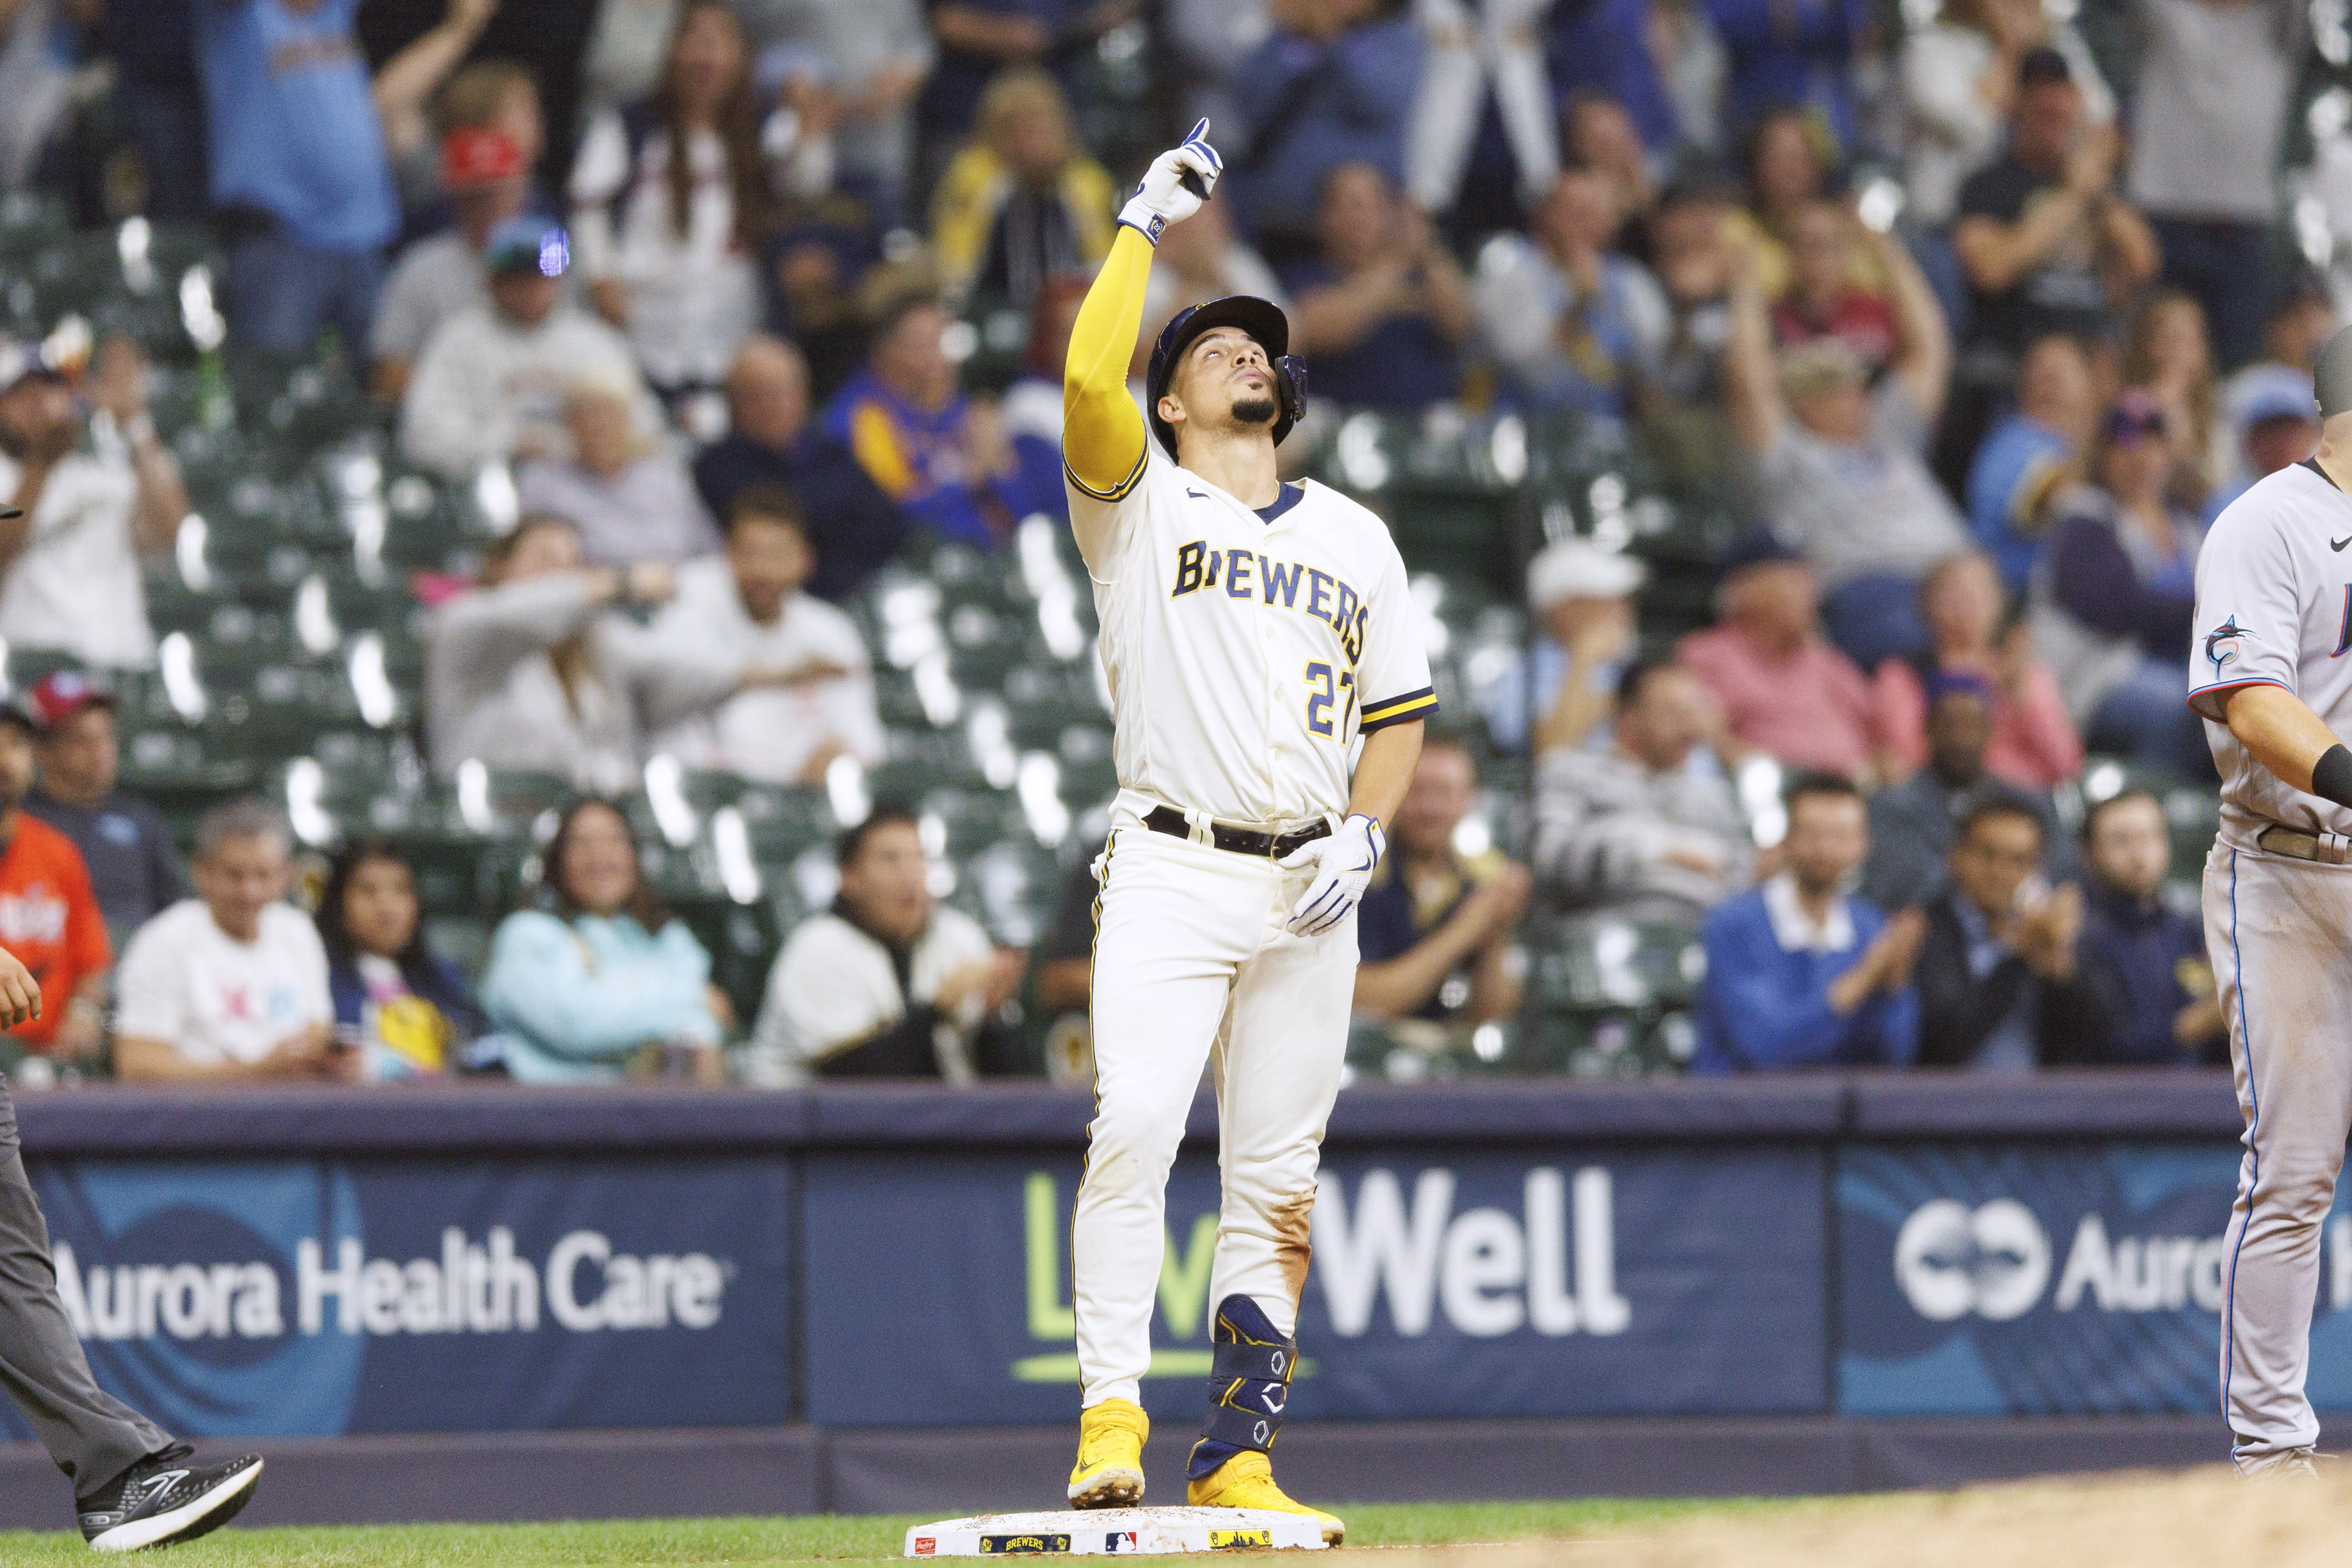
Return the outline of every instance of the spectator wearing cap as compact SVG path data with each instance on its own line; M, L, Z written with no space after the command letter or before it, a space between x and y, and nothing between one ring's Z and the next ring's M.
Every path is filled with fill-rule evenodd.
M58 671L43 678L26 694L25 709L34 720L39 782L26 801L26 810L70 838L83 858L91 887L118 951L141 926L163 909L186 896L186 880L170 831L154 806L117 788L120 756L113 695L108 688L77 671Z
M1069 274L1091 275L1108 253L1113 231L1114 186L1108 174L1077 142L1067 103L1053 78L1042 69L1024 67L1001 72L982 95L971 138L948 165L931 198L930 228L943 282L952 296L1006 303L1025 313L1048 282Z
M697 456L693 471L697 489L713 517L730 517L737 497L752 486L782 488L796 496L815 563L806 591L827 601L843 601L898 553L908 532L908 521L842 443L810 425L810 371L799 349L788 340L761 334L748 340L739 351L726 382L730 432Z
M2025 593L2055 517L2055 504L2077 476L2098 423L2098 395L2090 361L2077 339L2057 332L2036 339L2025 353L2015 410L1992 428L1970 465L1966 497L1970 529L1999 566L2003 586L2012 594Z
M2033 656L2031 636L2021 620L2022 601L2007 596L1990 557L1970 550L1941 561L1920 584L1921 610L1932 635L1930 648L1910 659L1888 659L1873 674L1876 726L1894 765L1908 775L1927 763L1929 749L1926 731L1929 687L1941 674L1969 675L1983 683L1991 701L1990 729L1984 758L1985 772L2002 783L2024 789L2047 789L2077 776L2084 753L2053 674Z
M2098 1064L2152 1066L2223 1064L2228 1055L2228 1035L2200 923L2171 908L2161 895L2171 861L2170 835L2162 804L2147 790L2130 789L2089 805L2083 822L2085 913L2079 949L2082 962L2101 991L2107 1027L2083 1056Z
M1473 296L1483 344L1500 367L1511 395L1530 410L1545 413L1564 410L1616 416L1629 413L1637 387L1648 379L1670 332L1671 314L1664 292L1645 267L1612 250L1623 220L1616 187L1607 175L1591 169L1562 172L1523 235L1503 234L1487 242L1478 256Z
M485 465L521 457L570 455L571 439L562 418L566 389L586 380L632 386L642 428L654 429L659 413L642 388L627 342L606 323L562 299L562 278L570 262L562 229L527 215L501 223L488 235L482 258L489 277L489 304L461 311L443 323L429 340L402 399L402 446L411 461L454 479L466 478Z
M2117 307L2158 272L2160 255L2145 218L2113 189L2122 140L2115 126L2088 124L2083 92L2063 53L2042 45L2027 50L2019 59L2006 152L1963 183L1951 238L1971 296L1968 333L1959 349L1950 408L1938 433L1937 469L1955 491L1962 490L1976 446L2011 398L2024 350L2038 338L2060 332L2093 344L2112 342L2118 331Z
M692 768L729 772L768 784L821 785L833 760L845 755L869 768L882 760L884 742L867 650L855 622L842 611L803 591L816 565L797 502L789 492L754 486L738 493L729 519L724 555L688 562L677 572L676 595L649 629L670 666L684 669L706 690L712 671L733 675L737 689L659 734L653 744Z
M995 410L967 398L961 389L959 370L941 341L952 319L938 300L919 295L903 297L886 310L877 325L867 365L842 389L825 413L824 434L846 445L877 486L916 523L964 544L992 549L1009 536L1026 492L1009 436Z
M442 323L465 311L489 306L488 277L483 255L490 235L499 225L522 214L530 197L529 166L512 135L497 126L467 125L453 129L442 140L439 179L455 212L456 226L410 245L391 270L377 307L370 341L374 361L371 385L378 399L397 403L425 348Z
M589 564L624 567L644 560L679 562L715 552L719 536L683 464L641 426L635 380L589 375L573 381L565 391L562 416L569 437L567 456L536 456L521 464L516 475L519 501L525 510L565 516L579 528Z
M661 85L649 99L627 111L604 110L591 120L571 174L572 223L587 293L601 315L626 333L647 378L665 390L719 384L739 345L757 328L761 311L755 259L772 224L779 184L790 176L763 146L762 115L740 23L721 0L689 0L680 10Z
M1900 86L1911 129L1904 175L1908 214L1926 228L1940 229L1951 222L1964 181L1999 155L2007 126L2007 111L2018 84L2020 60L2027 49L2046 46L2062 55L2083 94L2085 123L2103 126L2114 120L2115 99L2073 22L2052 16L2039 0L1968 0L1947 7L1928 26L1906 27L1901 50Z
M1404 201L1384 172L1370 163L1350 162L1332 170L1324 182L1318 216L1319 254L1288 269L1284 280L1295 301L1292 349L1310 361L1313 392L1343 405L1411 412L1454 397L1460 388L1456 351L1474 326L1469 284L1426 215Z
M169 553L190 506L178 467L148 412L145 357L129 339L114 338L104 344L83 393L91 411L86 417L68 380L25 351L0 397L0 497L24 515L0 517L0 637L14 648L55 651L98 667L120 669L152 665L155 648L142 587L142 561Z
M1684 637L1676 646L1676 659L1698 675L1722 709L1728 746L1767 754L1787 766L1862 779L1874 776L1879 745L1868 680L1853 663L1819 634L1820 589L1819 578L1802 559L1767 534L1755 533L1738 542L1725 558L1717 595L1721 624Z
M1532 866L1540 888L1564 910L1693 922L1748 884L1754 854L1737 800L1720 772L1702 772L1690 767L1717 720L1705 688L1688 669L1664 662L1635 662L1619 678L1610 747L1604 749L1559 748L1543 755L1536 773Z
M1637 643L1634 595L1646 578L1646 567L1634 559L1572 537L1547 546L1528 565L1528 602L1541 629L1523 659L1514 661L1484 695L1480 705L1496 744L1510 751L1531 748L1538 753L1563 747L1605 744L1605 727L1619 678Z
M2263 358L2225 380L2219 393L2222 449L2213 465L2220 483L2209 507L2213 516L2257 479L2314 455L2319 430L2312 374L2318 350L2336 326L2336 312L2323 279L2308 271L2290 278L2280 289L2265 322Z
M29 969L43 996L42 1016L16 1026L8 1037L22 1047L63 1058L90 1057L99 1048L111 946L80 852L66 835L25 810L34 782L38 721L26 705L0 704L0 946Z
M2228 476L2215 490L2205 509L2211 518L2262 478L2315 455L2322 431L2311 372L2291 365L2268 362L2251 366L2233 378L2224 396L2222 430L2230 444Z
M2047 792L2007 789L1989 778L1987 759L1997 695L1993 684L1977 672L1958 669L1936 672L1925 680L1927 764L1901 784L1878 790L1870 800L1871 849L1862 881L1863 893L1884 909L1919 906L1944 881L1947 856L1959 822L1989 793L2023 802L2040 822L2059 872L2072 860L2064 841L2056 836L2056 818Z
M1963 521L1921 458L1943 398L1951 357L1940 309L1903 246L1884 234L1868 236L1893 287L1897 343L1889 372L1873 392L1864 362L1842 337L1822 337L1774 355L1762 289L1750 268L1744 268L1733 290L1731 337L1726 358L1733 429L1755 468L1760 508L1780 535L1802 551L1828 590L1827 619L1832 639L1864 668L1918 649L1927 640L1915 602L1917 581L1935 562L1968 547Z
M1917 998L1909 983L1926 924L1916 911L1894 914L1849 890L1871 844L1863 800L1852 782L1839 776L1802 774L1783 791L1788 819L1780 873L1711 913L1701 935L1707 965L1699 992L1697 1041L1690 1070L1697 1074L1906 1064L1916 1050Z
M2304 10L2288 3L2242 4L2236 0L2139 0L2141 36L2127 188L2132 201L2147 214L2162 255L2164 282L2191 293L2203 307L2221 364L2234 369L2259 352L2271 222L2277 204L2273 183L2293 90L2296 87L2308 26Z
M2052 666L2077 725L2095 749L2121 749L2142 762L2193 779L2210 778L2211 766L2201 722L2186 707L2188 649L2195 599L2194 573L2204 526L2172 500L2169 488L2175 458L2162 406L2145 391L2126 391L2105 416L2089 462L2091 482L2070 492L2053 536L2047 567L2035 580L2032 624L2035 642Z
M361 0L207 0L194 6L195 42L208 119L213 217L228 236L228 324L242 343L277 354L305 354L330 326L354 360L367 341L383 269L383 249L397 233L399 212L385 132L389 123L402 137L423 135L420 108L486 26L498 0L457 0L443 21L394 56L372 79L355 25Z

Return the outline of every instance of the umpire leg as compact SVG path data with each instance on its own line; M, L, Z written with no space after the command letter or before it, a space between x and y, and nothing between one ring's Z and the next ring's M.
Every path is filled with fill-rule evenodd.
M80 1344L60 1304L47 1229L21 1159L15 1110L4 1089L0 1089L0 1383L58 1467L73 1481L78 1498L89 1496L142 1459L172 1445L169 1435L95 1385Z

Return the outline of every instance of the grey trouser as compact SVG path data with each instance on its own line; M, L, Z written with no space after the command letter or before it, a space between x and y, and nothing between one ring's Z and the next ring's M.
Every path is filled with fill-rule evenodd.
M2216 844L2205 865L2203 900L2207 943L2230 1032L2236 1093L2247 1127L2238 1191L2227 1233L2220 1364L2223 1411L2237 1439L2233 1456L2242 1470L2262 1469L2291 1450L2316 1443L2320 1427L2305 1392L2310 1332L2319 1279L2322 1230L2330 1211L2352 1116L2352 869Z
M89 1495L173 1441L169 1434L98 1387L59 1300L47 1228L21 1161L15 1108L0 1086L0 1390L4 1388L61 1470L73 1480L78 1499Z

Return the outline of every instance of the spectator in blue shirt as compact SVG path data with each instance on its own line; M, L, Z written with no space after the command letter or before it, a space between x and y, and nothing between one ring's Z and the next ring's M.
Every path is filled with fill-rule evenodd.
M1371 0L1315 0L1279 16L1275 32L1235 70L1233 79L1247 87L1237 101L1252 115L1247 124L1215 128L1245 230L1253 235L1307 239L1321 183L1331 170L1347 162L1368 162L1401 181L1406 126L1418 87L1423 50L1420 27L1404 7L1382 16Z
M2097 392L2088 359L2077 340L2062 333L2038 338L2027 350L2021 372L2017 410L1996 424L1976 454L1969 473L1966 499L1970 528L2000 567L2004 586L2012 594L2023 594L2056 516L2056 499L2078 476L2098 419Z
M688 1075L712 1082L723 1074L709 954L684 924L667 913L644 879L635 832L616 805L589 797L566 810L543 855L551 907L520 910L498 928L480 988L482 1009L506 1037L503 1061L512 1077L526 1082L619 1082L628 1076Z
M304 353L322 327L332 324L354 350L367 342L385 246L396 233L398 212L383 131L354 23L361 0L237 0L195 5L196 39L211 137L211 198L230 237L229 324L241 341L278 353Z
M1359 908L1360 962L1353 1003L1358 1013L1383 1019L1406 1018L1478 1023L1509 1017L1517 1010L1521 986L1509 963L1512 936L1531 888L1528 871L1491 850L1471 856L1460 852L1456 832L1476 797L1475 763L1460 742L1440 738L1426 744L1391 824L1393 853L1383 860Z
M1034 508L1009 436L994 407L976 403L961 392L957 367L941 345L951 319L936 300L916 297L898 301L877 327L869 363L845 385L825 413L824 434L847 446L877 486L915 522L961 542L988 549L1005 540L1017 521Z
M1326 178L1318 219L1321 256L1289 269L1283 279L1294 300L1292 350L1308 358L1313 392L1346 405L1412 412L1454 396L1458 390L1457 348L1474 326L1468 282L1424 214L1411 207L1378 166L1360 162L1341 164Z
M1865 899L1841 891L1868 853L1864 805L1852 782L1832 775L1801 775L1788 789L1783 872L1719 908L1706 921L1702 938L1707 962L1698 1002L1698 1039L1691 1070L1695 1073L1907 1064L1914 1053L1919 1010L1910 978L1926 925L1916 910L1889 916Z
M1801 106L1821 114L1843 145L1852 145L1856 129L1849 79L1851 63L1869 26L1869 7L1860 0L1706 0L1706 10L1729 56L1725 119L1734 132L1757 121L1768 110Z
M730 434L703 451L693 465L696 486L713 517L730 517L737 496L752 486L783 486L798 497L818 564L805 589L820 598L845 601L896 553L909 530L905 516L879 489L842 444L808 427L810 391L807 364L796 346L783 340L758 334L739 349L726 384L730 418Z
M1634 124L1645 150L1658 158L1671 153L1684 141L1703 141L1696 128L1683 125L1651 43L1653 0L1564 0L1553 9L1545 55L1552 92L1565 104L1581 93L1599 93L1620 106Z
M2131 789L2092 805L2082 827L2087 877L2084 924L2078 946L2082 964L2101 990L2106 1031L2081 1054L2100 1064L2161 1066L2227 1061L2227 1035L2200 925L2169 907L2159 895L2170 865L2170 839L2161 805L2151 793Z

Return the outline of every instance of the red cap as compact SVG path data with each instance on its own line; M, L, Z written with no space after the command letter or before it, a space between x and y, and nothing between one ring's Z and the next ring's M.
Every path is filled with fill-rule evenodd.
M444 138L441 148L441 177L444 187L451 192L474 189L516 176L523 171L520 150L511 136L495 127L469 126L454 129Z
M23 695L23 710L44 730L51 728L93 705L113 707L115 698L108 687L87 674L73 670L58 670L42 678Z

